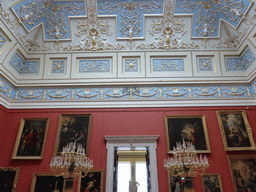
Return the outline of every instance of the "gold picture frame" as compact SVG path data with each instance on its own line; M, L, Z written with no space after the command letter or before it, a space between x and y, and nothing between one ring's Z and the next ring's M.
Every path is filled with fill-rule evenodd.
M56 191L60 192L64 191L64 179L62 176L56 177L54 173L52 172L46 172L44 173L34 173L33 176L31 185L30 192L34 192L49 191Z
M57 132L56 139L53 156L58 156L61 154L63 147L67 145L69 143L73 143L76 141L77 145L79 142L85 149L86 155L88 158L89 152L90 139L91 127L91 123L92 115L90 114L61 114L60 118Z
M205 173L202 175L201 176L203 188L203 192L214 191L224 192L223 191L223 190L220 174L218 173Z
M12 156L12 159L37 159L39 160L43 158L43 156L49 125L50 118L22 118L16 140Z
M104 170L102 169L97 169L95 170L91 170L90 173L89 171L85 177L79 178L78 183L78 188L77 192L82 192L86 190L86 189L91 190L97 191L99 192L103 192L103 178Z
M194 189L193 182L193 178L187 178L184 180L179 177L173 177L171 174L167 172L168 186L168 192L175 192L177 187L179 191L180 190L182 189L182 191L194 192L195 191Z
M195 148L198 153L211 153L210 144L207 129L205 116L203 115L182 115L180 116L166 116L164 117L165 121L166 143L167 147L167 152L168 154L172 153L173 146L174 147L176 147L176 143L178 142L182 142L182 140L189 141L191 141Z
M254 150L256 149L252 134L252 130L250 126L246 116L246 112L243 110L228 110L226 111L217 111L217 116L222 137L225 150L225 151L229 151Z
M227 157L230 171L235 192L246 191L255 191L256 185L256 155L231 155Z
M20 171L20 167L0 167L0 191L13 192L17 191L16 190L18 180Z

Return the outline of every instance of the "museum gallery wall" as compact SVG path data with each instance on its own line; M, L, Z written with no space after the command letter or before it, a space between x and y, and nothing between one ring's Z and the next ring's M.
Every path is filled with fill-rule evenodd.
M30 191L32 181L34 173L47 173L51 172L49 165L54 153L55 142L60 118L62 114L90 114L92 118L91 121L91 128L89 150L89 156L94 162L94 169L103 170L103 191L105 192L107 152L104 136L109 135L159 135L156 153L157 155L159 192L168 192L168 183L166 170L163 166L163 161L167 156L166 136L165 127L165 117L180 116L184 117L194 115L204 116L206 123L211 152L206 154L210 165L206 173L219 175L222 183L223 191L233 191L234 188L229 167L229 156L244 155L256 155L256 152L250 148L249 150L225 150L225 148L218 119L217 111L237 110L245 111L248 121L252 130L252 137L256 139L256 107L252 106L244 107L194 107L172 108L125 108L113 109L109 108L105 109L22 109L7 109L1 106L0 109L0 118L1 122L0 127L1 132L0 137L0 167L20 167L19 177L17 183L16 191L20 191L25 192ZM41 159L12 159L13 152L22 119L30 119L32 118L49 119L48 131L45 142L44 153ZM194 180L194 187L196 192L203 192L202 177L198 175ZM77 191L78 185L77 179L74 183L74 191ZM229 149L226 145L226 149Z

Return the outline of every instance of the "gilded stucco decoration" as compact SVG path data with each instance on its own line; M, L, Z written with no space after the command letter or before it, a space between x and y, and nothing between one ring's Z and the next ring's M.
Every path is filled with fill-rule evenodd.
M212 58L206 57L200 57L202 58L198 58L199 70L202 71L212 71L213 69Z
M241 30L237 30L236 32L231 33L229 29L228 29L226 24L223 24L223 27L225 32L227 36L225 39L222 39L217 42L217 43L212 46L212 48L228 48L235 49L240 45L246 34L247 29L249 30L247 26L246 29Z
M123 62L124 62L125 73L126 72L137 72L139 67L139 59L135 58L125 58Z
M108 20L101 20L97 18L96 12L96 8L94 4L94 1L90 1L88 7L88 20L84 21L77 21L77 26L75 27L79 30L78 31L75 35L79 38L80 43L77 45L70 45L62 49L65 51L86 51L107 50L121 50L125 49L125 46L124 46L119 43L118 43L114 45L110 43L109 44L108 38L113 34L110 30L110 25L108 24Z
M232 56L226 57L226 62L227 70L232 71L246 70L246 69L250 67L251 64L255 61L255 57L251 51L251 50L248 49L241 57L236 57Z
M149 86L145 87L137 86L109 87L91 87L63 89L61 88L57 89L18 89L14 90L12 100L15 101L22 101L26 100L37 101L63 101L67 100L84 101L100 101L104 100L108 101L112 101L119 100L117 101L134 100L162 100L166 101L174 99L180 99L184 101L184 99L210 99L233 98L248 98L255 97L255 85L252 86L240 85L238 86L172 86Z
M12 8L13 11L27 31L30 31L37 26L42 23L44 30L44 40L71 39L70 32L69 17L80 16L86 16L85 7L85 1L64 1L42 0L24 0L14 5Z
M65 60L53 60L51 63L52 68L51 66L51 72L54 73L65 73L65 62L66 64Z
M184 71L185 69L185 61L184 63L185 58L154 58L153 60L152 58L153 71Z
M209 0L183 1L179 0L131 1L119 1L115 0L111 1L101 0L96 1L88 0L73 1L49 0L29 0L15 1L0 0L0 16L16 36L27 51L31 53L35 52L86 51L141 50L159 50L200 49L228 49L233 50L238 48L244 40L255 23L256 19L256 13L255 8L251 9L253 2L249 0L231 0L227 1L221 0Z
M94 60L90 59L86 59L84 60L80 60L79 63L79 73L83 73L98 72L110 72L110 67L111 63L110 59L101 60L101 59Z
M205 1L199 0L194 1L188 0L176 0L175 7L175 14L192 14L195 16L191 19L193 20L192 35L194 37L219 37L220 25L220 21L223 20L227 22L235 28L237 28L244 17L244 16L253 3L248 0L203 0Z
M17 31L19 28L20 30L21 23L17 20L19 19L13 18L12 19L10 15L6 10L6 8L2 2L0 0L0 15L6 22L10 27L10 29Z
M38 71L39 62L35 60L25 60L20 54L16 53L11 60L10 63L17 72L21 74L36 74Z
M193 42L187 43L183 41L183 36L187 34L188 30L185 28L185 24L182 19L174 17L173 10L172 1L168 1L165 6L164 14L163 18L159 19L153 19L151 25L152 29L148 31L153 38L153 42L148 44L144 43L141 44L136 47L138 49L170 49L198 49L200 45L198 45Z
M256 61L256 7L256 3L249 0L148 0L110 0L75 0L0 0L0 50L6 47L0 58L1 65L0 88L0 95L12 104L21 106L25 103L44 106L57 105L69 100L72 104L81 102L86 106L102 106L109 105L113 102L124 104L129 103L144 103L140 101L149 101L150 105L156 103L175 102L201 105L203 101L219 101L223 103L228 100L240 102L239 99L255 102L256 94L255 69ZM68 101L62 106L69 105Z
M23 43L24 47L30 52L36 52L51 51L52 49L53 48L49 47L45 44L43 42L40 38L39 40L39 34L41 31L41 27L39 27L34 34L32 33L27 34L29 35L22 35L21 33L17 32L17 35L22 43Z
M110 1L104 0L98 0L97 3L98 16L108 16L112 15L117 17L117 34L118 38L139 38L144 37L144 28L143 26L145 25L144 20L145 15L163 14L163 0L147 0L131 1L133 0L126 1L114 0Z

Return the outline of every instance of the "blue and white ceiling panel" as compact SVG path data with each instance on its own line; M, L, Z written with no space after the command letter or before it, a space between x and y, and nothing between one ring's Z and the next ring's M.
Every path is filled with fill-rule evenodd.
M70 16L76 17L77 16L86 16L86 9L84 1L64 1L42 0L25 0L18 3L12 7L12 9L17 17L18 17L27 31L30 31L37 26L42 23L44 28L44 36L45 40L69 39L71 38L71 31L69 21Z
M221 20L224 20L235 28L237 28L242 20L243 20L244 16L249 9L253 3L249 0L176 0L175 9L175 14L184 15L188 14L189 15L194 15L192 20L193 24L192 31L192 37L210 37L215 38L220 36L220 24Z
M163 14L163 0L127 0L129 1L121 0L97 0L97 8L98 16L117 16L117 34L118 38L144 38L144 27L145 23L144 18L145 15L156 15Z

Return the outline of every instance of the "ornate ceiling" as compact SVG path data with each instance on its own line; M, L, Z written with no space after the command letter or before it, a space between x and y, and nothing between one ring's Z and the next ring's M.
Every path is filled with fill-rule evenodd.
M0 55L1 89L2 99L8 107L20 107L25 102L35 107L40 103L41 107L60 103L68 106L67 101L71 101L77 104L71 106L80 106L81 102L86 102L85 106L93 107L104 106L136 106L143 105L168 106L179 106L181 101L185 101L184 105L199 105L205 102L211 104L213 100L218 105L222 105L228 100L235 104L239 104L242 98L246 104L254 104L255 91L256 39L256 7L254 2L249 0L130 0L126 1L116 0L22 0L0 0Z

